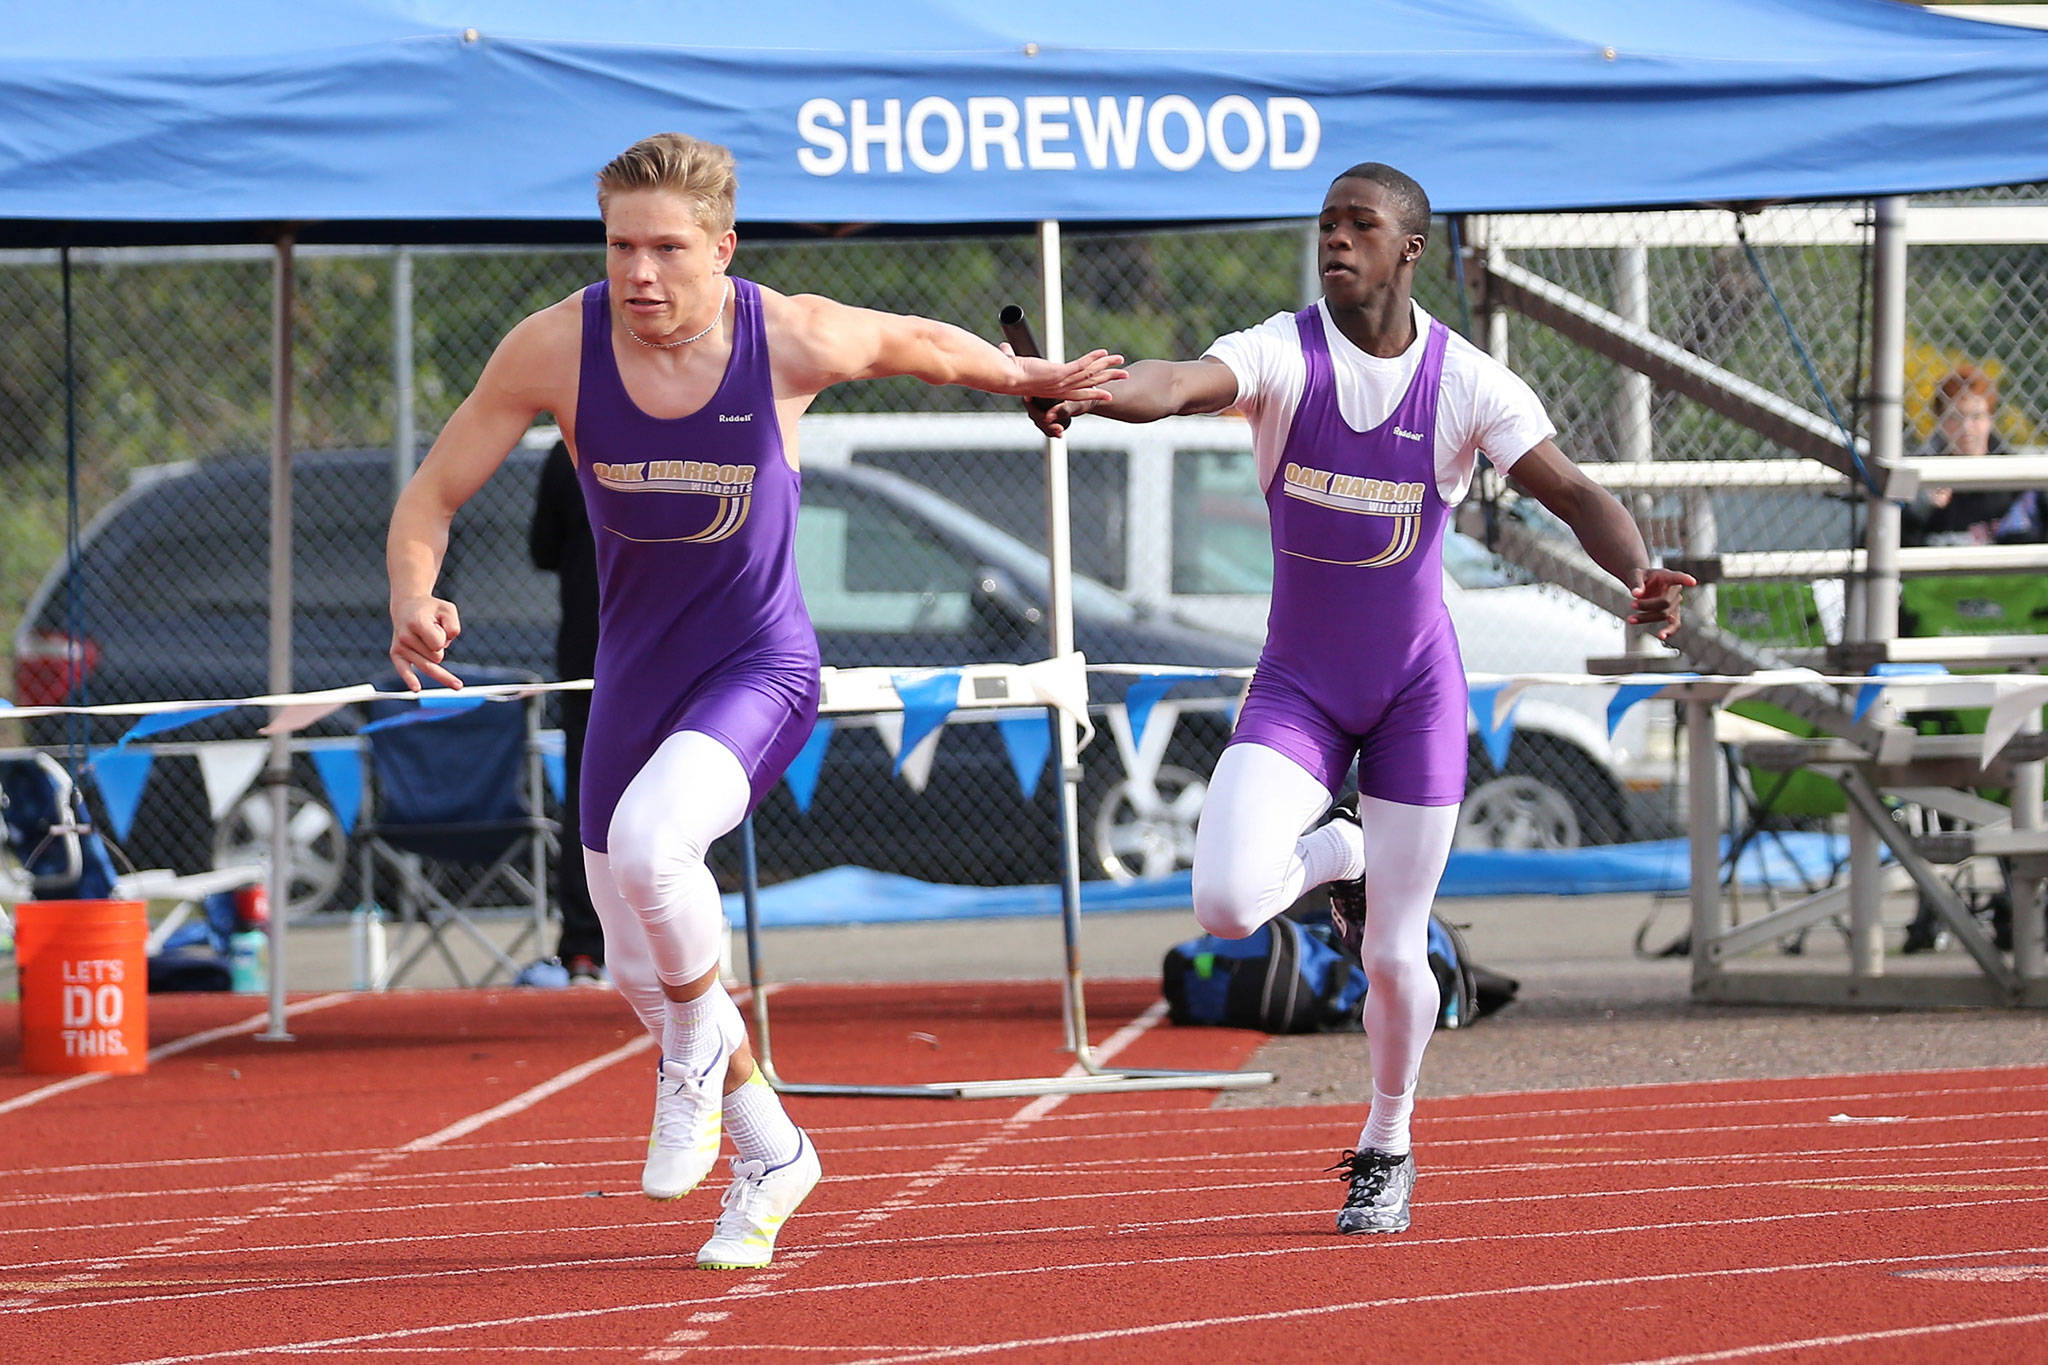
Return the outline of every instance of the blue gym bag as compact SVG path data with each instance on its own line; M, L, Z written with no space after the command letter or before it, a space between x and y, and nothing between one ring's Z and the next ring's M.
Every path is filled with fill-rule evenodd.
M1360 1030L1367 982L1363 967L1340 946L1330 925L1281 916L1241 940L1207 935L1178 944L1166 953L1162 971L1163 992L1174 1024L1252 1028L1274 1033ZM1508 1003L1519 989L1518 981L1474 964L1456 927L1432 914L1429 924L1429 961L1440 988L1439 1028L1461 1028Z

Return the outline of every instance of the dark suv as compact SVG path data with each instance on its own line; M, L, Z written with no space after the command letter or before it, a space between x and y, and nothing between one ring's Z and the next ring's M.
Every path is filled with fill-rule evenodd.
M51 571L16 636L18 704L242 696L266 691L269 467L261 458L225 458L149 469L88 528L82 552L83 640L68 640L63 565ZM1045 557L926 488L882 470L806 469L796 554L827 665L915 667L1045 657ZM840 725L807 814L779 787L757 816L764 876L783 878L846 862L938 880L992 883L1051 880L1058 867L1056 784L1042 780L1032 801L1023 800L994 725L948 726L922 793L907 788L872 727ZM383 549L392 485L388 451L308 453L294 458L294 682L299 690L345 686L384 676L389 633ZM522 447L457 517L439 590L462 609L459 661L550 675L557 605L553 578L530 567L526 542L543 451ZM1108 731L1084 754L1083 843L1088 875L1139 870L1131 850L1167 841L1184 852L1205 777L1229 730L1226 686L1192 684L1174 695L1195 697L1141 785L1168 790L1134 790ZM247 801L214 827L193 762L159 763L128 841L135 863L193 869L260 843L261 801ZM1251 664L1255 654L1242 640L1141 613L1129 600L1092 580L1075 580L1076 642L1092 661L1224 666ZM346 840L325 810L308 764L294 817L297 908L348 903ZM165 737L172 740L247 736L255 714L234 713ZM65 726L43 721L31 738L61 744ZM91 740L106 743L121 726L99 725ZM1114 700L1116 686L1096 686L1098 702Z

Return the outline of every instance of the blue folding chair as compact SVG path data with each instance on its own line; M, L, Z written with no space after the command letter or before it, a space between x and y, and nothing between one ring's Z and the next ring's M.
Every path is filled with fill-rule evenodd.
M509 979L520 970L516 954L544 940L549 913L546 867L556 845L556 826L543 815L543 768L535 739L540 711L537 696L452 707L396 698L372 701L362 731L369 767L369 816L358 832L363 886L382 899L401 925L387 965L370 984L378 990L397 983L431 950L437 951L460 986L487 984L502 970ZM468 685L537 682L534 674L468 666L455 671ZM519 914L527 921L514 939L503 947L478 924L479 917ZM459 934L484 960L474 976L449 941L450 932ZM396 691L400 685L394 677L379 684L379 691Z
M68 771L50 755L38 752L0 760L0 825L4 825L5 843L20 867L24 885L18 888L23 899L99 899L112 895L118 874L105 844L87 822Z

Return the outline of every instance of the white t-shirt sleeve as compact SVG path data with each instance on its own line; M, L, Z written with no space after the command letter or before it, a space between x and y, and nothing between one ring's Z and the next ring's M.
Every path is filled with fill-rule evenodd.
M1483 451L1497 470L1505 473L1527 452L1558 433L1539 399L1527 383L1478 348L1457 341L1463 363L1450 368L1450 383L1463 390L1445 409L1460 415L1462 429L1455 434L1459 461L1468 475L1475 455Z
M1238 380L1237 408L1247 417L1252 427L1262 489L1269 482L1287 438L1306 382L1306 366L1301 352L1294 314L1281 312L1254 327L1221 336L1203 354L1228 366Z

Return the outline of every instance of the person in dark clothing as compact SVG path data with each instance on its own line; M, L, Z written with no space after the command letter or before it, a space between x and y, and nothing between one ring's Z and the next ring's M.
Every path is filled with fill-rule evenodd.
M1959 364L1944 378L1935 392L1936 423L1934 431L1915 453L1920 457L2001 455L2007 449L1994 424L1999 394L1994 380L1976 365ZM1900 543L1905 546L1992 544L1999 538L1999 524L2015 503L2010 491L1959 491L1929 483L1913 501L1902 506Z
M560 606L555 658L558 679L568 680L592 677L598 636L598 590L594 543L567 444L557 439L544 463L528 542L534 567L558 575ZM582 857L566 855L557 859L556 900L563 918L556 957L568 971L572 985L602 985L605 954L601 924L591 899ZM579 851L579 778L592 694L586 690L556 693L565 741L566 777L561 824L571 855Z

